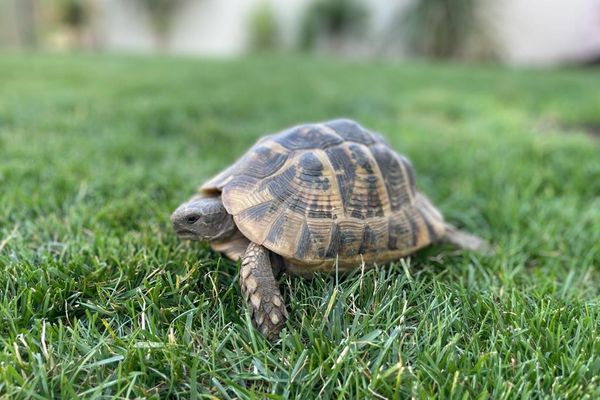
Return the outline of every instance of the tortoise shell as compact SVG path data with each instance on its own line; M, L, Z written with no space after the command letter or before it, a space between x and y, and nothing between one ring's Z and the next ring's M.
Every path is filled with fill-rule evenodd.
M433 242L444 234L444 224L442 216L426 197L415 191L414 169L407 159L393 151L380 135L370 132L352 120L335 120L323 123L301 125L261 139L237 162L202 186L199 192L210 195L221 193L224 206L231 215L243 236L281 256L298 272L308 269L328 269L337 262L340 267L355 266L363 262L386 262L408 254Z

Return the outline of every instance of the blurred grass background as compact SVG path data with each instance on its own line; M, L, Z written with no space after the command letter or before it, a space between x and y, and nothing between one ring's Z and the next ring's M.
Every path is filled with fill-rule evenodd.
M596 398L600 395L600 156L600 76L597 70L532 71L445 64L335 61L327 58L264 56L232 61L203 61L194 59L84 55L1 55L0 64L0 394L9 397L180 397L257 398L370 397L515 398L519 397ZM459 253L448 247L429 248L408 260L345 278L325 275L310 281L285 277L280 282L290 310L290 325L279 342L271 344L255 334L242 310L236 266L200 244L180 243L170 229L168 214L202 182L232 162L260 136L302 122L351 117L383 135L416 166L418 187L428 194L452 222L488 238L499 250L493 258Z

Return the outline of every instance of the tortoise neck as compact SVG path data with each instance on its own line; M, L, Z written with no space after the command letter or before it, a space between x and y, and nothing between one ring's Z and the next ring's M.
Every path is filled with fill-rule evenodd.
M238 236L238 234L241 235L234 222L232 216L228 215L231 220L231 229L224 229L228 227L223 225L223 229L214 239L210 240L210 244L221 244L226 243L230 241Z

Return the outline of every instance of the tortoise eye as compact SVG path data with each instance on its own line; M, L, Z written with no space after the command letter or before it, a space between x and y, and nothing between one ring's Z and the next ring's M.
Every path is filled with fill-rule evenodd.
M200 218L200 216L196 214L191 214L193 215L190 215L185 218L185 222L188 224L193 224L199 220Z

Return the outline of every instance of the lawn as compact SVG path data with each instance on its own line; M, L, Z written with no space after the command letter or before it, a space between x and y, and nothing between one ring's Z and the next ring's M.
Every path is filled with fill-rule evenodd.
M452 65L365 63L274 56L231 61L110 56L3 55L0 63L0 397L76 397L291 398L494 398L599 398L600 389L600 70L534 71ZM320 275L310 281L284 276L279 280L291 318L279 341L270 344L253 330L244 311L237 281L238 267L201 244L180 242L171 230L168 216L200 183L233 161L260 136L300 122L321 120L346 116L386 135L393 147L411 159L417 171L417 186L431 197L452 223L485 237L497 247L492 256L462 253L446 246L433 246L403 261L346 276Z

